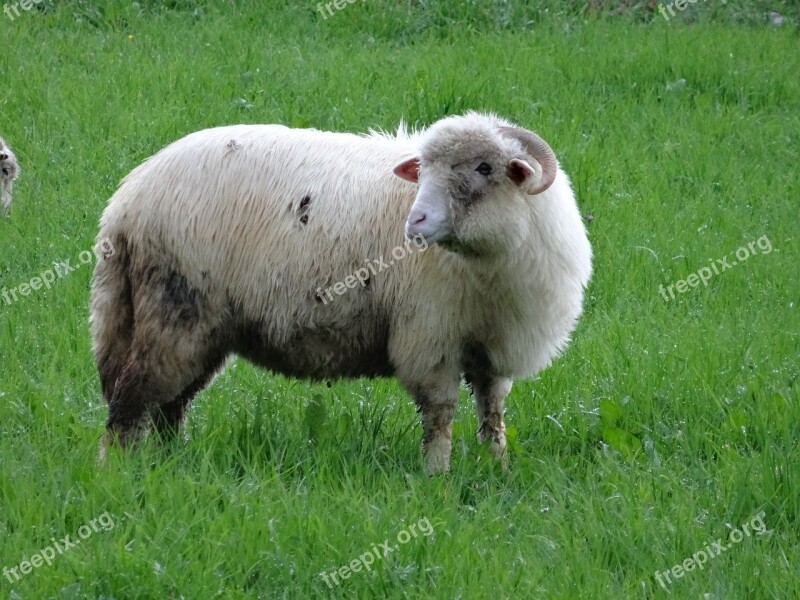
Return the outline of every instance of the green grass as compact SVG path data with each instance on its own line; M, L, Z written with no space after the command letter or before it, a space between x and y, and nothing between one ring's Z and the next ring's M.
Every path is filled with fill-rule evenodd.
M595 272L580 325L566 354L534 381L517 382L508 401L506 424L512 429L511 472L504 475L475 441L475 416L465 391L457 417L451 475L428 479L421 470L418 417L403 391L392 380L340 382L329 388L276 377L238 360L196 399L186 427L188 440L167 452L150 445L97 469L94 460L105 417L87 335L89 265L9 305L0 300L0 566L12 567L108 511L115 527L99 532L16 582L0 577L0 598L445 598L795 598L800 588L800 471L798 217L800 142L800 55L791 4L750 2L701 3L669 23L631 1L620 16L563 3L385 2L354 3L324 21L311 2L139 2L108 1L101 10L83 1L47 3L11 21L0 12L1 53L0 134L14 147L23 169L9 218L0 220L0 286L15 288L58 262L91 248L100 213L120 178L151 153L188 132L225 123L268 122L351 131L394 127L400 118L422 124L469 109L491 110L531 128L550 141L574 182L595 251ZM746 538L662 590L653 574L680 563L763 510L768 533ZM426 517L433 529L330 590L321 578ZM658 291L764 236L773 247L666 301ZM783 11L788 23L771 28L763 16L767 8ZM315 397L325 410L308 408Z

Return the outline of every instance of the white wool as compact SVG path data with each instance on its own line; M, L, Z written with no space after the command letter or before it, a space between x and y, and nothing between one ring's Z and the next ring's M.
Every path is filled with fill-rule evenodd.
M503 402L514 378L536 375L564 348L575 325L591 273L591 250L568 178L547 153L539 151L542 164L527 152L537 144L498 116L470 113L441 120L427 129L409 132L402 123L395 135L374 131L366 135L292 129L276 125L241 125L203 130L171 144L128 174L102 216L99 237L120 245L118 254L96 266L92 297L92 324L95 353L109 411L109 434L119 433L122 442L139 427L141 413L169 405L176 423L175 397L186 403L229 352L235 352L282 373L320 378L394 373L421 407L428 473L447 470L451 445L450 432L462 372L472 385L479 419L479 440L492 439L491 452L501 458L506 447ZM442 242L397 259L391 252L408 244L403 235L408 220ZM369 283L329 297L324 291L380 260L389 267L370 275ZM532 197L523 191L543 189L545 163L557 170L552 186Z
M231 296L251 320L269 322L273 340L289 343L295 324L329 326L364 318L365 313L391 315L390 355L405 380L430 370L468 338L485 342L494 367L505 377L531 376L548 364L566 342L581 308L583 290L589 280L591 252L567 176L560 169L554 185L539 196L521 198L516 220L528 235L502 268L485 269L471 260L437 247L411 255L373 278L369 308L358 287L324 305L314 299L315 290L340 282L371 259L390 256L391 250L403 244L403 223L415 198L416 186L394 176L392 166L417 151L426 133L364 136L263 125L241 125L204 130L179 139L128 175L103 215L101 237L122 228L132 246L163 246L182 274L198 289ZM310 196L310 221L305 227L298 223L294 211L305 196ZM202 272L212 273L216 279L211 285L203 279Z

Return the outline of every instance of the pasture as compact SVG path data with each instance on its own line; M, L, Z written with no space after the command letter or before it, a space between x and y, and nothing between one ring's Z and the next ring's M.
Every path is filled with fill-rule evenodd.
M0 14L0 135L13 147L22 168L8 216L0 224L0 598L22 599L299 598L785 599L800 595L800 243L797 232L800 200L800 61L797 8L790 2L697 2L667 19L634 1L594 9L567 2L365 1L330 9L311 1L63 1ZM469 109L493 111L537 132L550 143L572 180L594 251L594 272L579 325L566 352L535 380L517 381L507 401L510 471L504 473L475 438L476 416L466 388L457 411L450 475L428 478L422 468L418 414L394 379L313 383L277 377L237 359L192 403L183 438L166 449L150 442L134 453L113 453L102 469L94 464L106 414L89 345L88 296L98 218L122 176L165 145L192 131L230 123L273 123L353 132L395 128L401 119L420 126Z

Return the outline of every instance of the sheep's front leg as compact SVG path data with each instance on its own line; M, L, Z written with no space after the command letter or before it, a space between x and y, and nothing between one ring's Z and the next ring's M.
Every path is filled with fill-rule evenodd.
M506 453L506 434L504 420L504 402L512 387L512 380L484 375L467 374L467 379L475 399L478 419L478 438L481 443L490 440L489 450L493 457L501 461L504 469L508 467L508 459Z
M451 453L451 446L452 424L455 412L456 400L449 399L445 402L432 401L429 397L423 395L415 398L422 416L423 434L422 444L425 467L428 476L448 472Z
M433 382L426 385L412 386L412 394L422 418L423 436L422 445L425 468L428 475L432 475L448 472L451 453L451 444L452 426L458 399L458 380L455 376Z

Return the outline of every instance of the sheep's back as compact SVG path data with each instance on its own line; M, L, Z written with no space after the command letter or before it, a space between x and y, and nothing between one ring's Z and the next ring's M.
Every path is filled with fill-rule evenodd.
M403 223L414 197L415 187L395 177L391 168L412 150L410 141L268 126L226 126L194 133L161 150L126 177L104 213L100 236L123 233L136 263L170 264L187 279L188 283L217 302L232 305L243 322L270 323L269 337L282 343L298 337L298 323L314 331L334 331L360 316L360 321L380 321L385 307L381 299L391 294L391 273L372 278L369 291L360 286L339 296L319 298L321 293L403 242ZM364 330L353 334L367 339L374 334Z

